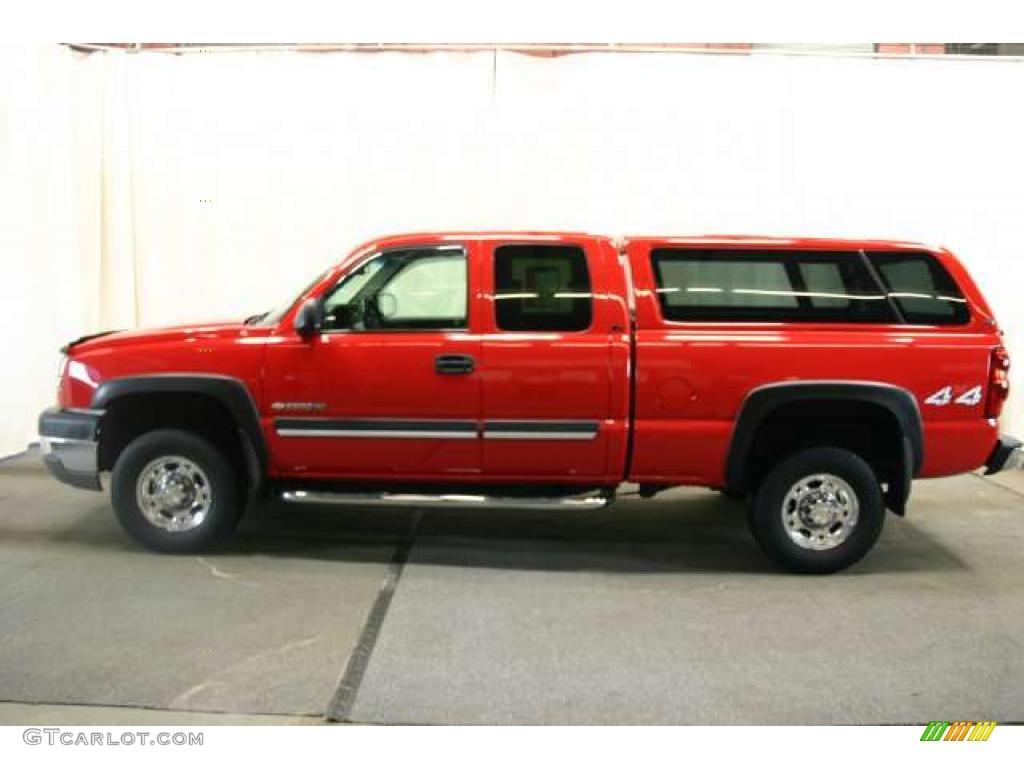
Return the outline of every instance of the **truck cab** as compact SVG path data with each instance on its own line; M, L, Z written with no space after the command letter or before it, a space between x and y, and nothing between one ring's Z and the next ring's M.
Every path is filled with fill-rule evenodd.
M606 237L525 235L483 237L405 238L384 241L359 252L297 307L266 347L264 397L268 404L264 426L278 471L289 476L420 481L613 485L622 480L628 425L629 318L622 272L614 246ZM294 318L307 313L296 334Z

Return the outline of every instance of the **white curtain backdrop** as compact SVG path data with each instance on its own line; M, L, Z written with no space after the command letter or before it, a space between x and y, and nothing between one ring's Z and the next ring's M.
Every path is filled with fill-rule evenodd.
M1024 155L1020 148L1024 63L1013 61L884 60L807 56L596 53L541 59L511 54L295 53L79 54L54 46L5 50L0 56L0 258L5 314L0 412L0 455L21 451L34 436L36 414L52 400L59 344L85 332L244 315L274 305L363 239L394 232L446 228L557 228L609 233L739 233L916 239L949 245L966 261L1005 326L1018 369L1024 366ZM1024 374L1018 373L1004 428L1024 434Z

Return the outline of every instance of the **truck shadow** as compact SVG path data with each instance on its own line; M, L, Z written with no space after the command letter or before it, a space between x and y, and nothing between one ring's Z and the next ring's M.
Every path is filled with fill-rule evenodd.
M579 513L445 510L359 509L336 507L313 507L268 503L252 509L244 525L218 554L227 556L255 553L270 556L304 557L343 560L380 559L381 544L388 544L391 551L406 543L411 564L472 568L564 572L578 571L651 573L666 572L774 573L781 572L761 551L748 530L744 504L705 491L689 491L677 496L646 501L622 500L604 511ZM883 535L873 552L850 573L943 571L967 568L954 553L904 519L889 515Z
M389 562L404 544L409 548L408 562L418 565L547 572L696 573L781 573L756 545L747 527L744 504L701 489L677 489L645 501L623 497L610 507L596 512L418 511L412 509L311 506L267 502L251 507L238 532L213 554L229 558L256 555L340 562ZM54 484L35 457L21 457L0 467L0 502L7 512L0 517L0 542L21 547L67 546L116 555L145 555L144 551L118 527L106 496L95 495ZM885 530L874 551L848 574L951 571L968 568L956 554L914 523L888 514Z

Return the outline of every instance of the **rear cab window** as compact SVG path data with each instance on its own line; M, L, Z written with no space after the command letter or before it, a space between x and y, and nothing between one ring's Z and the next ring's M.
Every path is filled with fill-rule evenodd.
M584 248L575 245L525 244L498 245L494 253L495 318L498 329L504 331L585 331L591 326L593 314L591 283Z
M887 323L920 323L943 324L967 322L967 305L952 279L933 256L923 253L721 248L654 247L650 254L657 298L662 318L672 321Z

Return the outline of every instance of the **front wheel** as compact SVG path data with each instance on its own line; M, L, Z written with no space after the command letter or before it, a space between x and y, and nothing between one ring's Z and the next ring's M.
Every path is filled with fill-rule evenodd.
M791 571L802 573L830 573L846 568L860 560L877 541L883 527L885 507L879 482L870 466L856 454L839 448L823 447L801 450L785 459L764 477L757 490L750 511L750 523L754 537L769 556Z
M175 553L193 552L207 548L231 532L240 520L243 505L237 477L230 464L216 448L198 435L180 430L162 429L143 434L124 448L117 460L112 473L111 496L116 515L123 528L135 539L150 549Z

